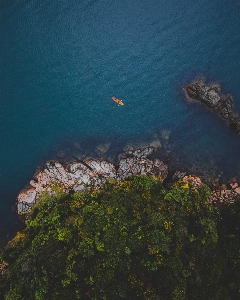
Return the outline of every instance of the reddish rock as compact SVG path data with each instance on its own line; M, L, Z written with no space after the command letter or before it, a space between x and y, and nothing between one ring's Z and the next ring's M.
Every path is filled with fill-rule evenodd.
M184 176L182 180L185 182L186 182L191 185L196 187L202 185L202 182L200 178L194 175L187 175L189 176Z

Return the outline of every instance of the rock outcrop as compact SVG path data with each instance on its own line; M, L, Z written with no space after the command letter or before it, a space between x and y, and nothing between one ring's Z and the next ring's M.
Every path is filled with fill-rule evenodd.
M165 180L168 175L168 165L157 159L151 159L149 158L159 146L150 146L145 148L131 149L119 155L118 160L116 165L103 159L87 158L80 162L76 161L64 165L57 161L48 161L43 169L39 170L34 176L34 179L30 181L30 187L21 191L17 200L17 210L19 214L24 214L29 212L31 208L37 200L42 192L48 192L50 195L55 193L56 189L60 188L66 192L73 191L85 190L89 188L98 189L111 178L118 182L129 176L146 175L158 176ZM215 187L209 198L209 202L214 205L223 205L233 203L240 194L240 188L239 183L234 177L228 181L231 188L227 189L226 185ZM202 185L201 179L194 175L188 175L184 172L176 171L173 176L172 180L181 180L190 186L196 188Z
M240 189L239 187L235 189L227 189L217 190L212 193L209 198L209 202L216 206L227 205L225 204L230 204L234 203L237 198L239 197L240 193Z
M187 183L191 186L194 187L198 187L202 185L202 182L200 178L194 175L186 175L188 176L184 176L182 180L183 181Z
M209 204L210 202L213 206L217 206L219 207L225 205L233 204L235 201L240 195L240 188L236 179L234 178L228 181L230 187L228 190L226 185L224 183L223 185L218 187L214 190L212 192L208 198ZM186 183L190 186L194 188L200 187L203 184L200 178L194 175L186 175L188 176L184 176L181 180Z
M138 175L142 174L160 176L164 179L168 176L168 166L158 159L152 160L148 158L155 151L156 147L150 146L142 149L130 150L119 156L118 163L118 167L102 159L94 159L92 158L86 159L81 162L73 162L65 166L63 166L59 161L48 161L43 169L38 172L30 182L31 187L20 192L18 197L17 208L18 213L21 214L27 213L39 197L41 192L47 191L49 194L53 194L56 186L60 187L67 192L71 190L75 191L87 189L89 185L93 188L98 188L105 182L111 177L117 181L123 180L126 176Z
M236 198L238 198L240 194L240 190L239 183L235 178L231 178L228 182L230 187L229 188L224 184L215 189L215 191L213 191L209 198L209 201L214 205L219 206L229 204L231 204L235 202Z
M214 85L206 84L201 80L193 83L185 87L186 92L188 97L192 99L197 100L203 103L211 110L219 115L227 121L228 126L234 130L238 134L240 134L240 116L234 109L234 103L231 95L224 96L226 95L221 94L221 87L218 85Z

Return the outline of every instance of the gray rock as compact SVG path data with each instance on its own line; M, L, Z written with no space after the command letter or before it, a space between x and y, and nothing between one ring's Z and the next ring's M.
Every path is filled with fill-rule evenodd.
M225 96L220 93L221 89L220 86L216 85L205 84L202 80L193 83L185 87L186 92L188 97L192 99L197 100L203 103L210 109L215 112L227 121L228 126L234 130L238 134L240 134L240 116L234 110L234 104L233 99L231 95Z
M175 172L172 177L172 180L177 181L183 179L186 174L186 172L176 171Z
M29 188L29 189L22 190L18 196L17 209L19 214L22 214L27 213L32 206L36 201L37 197L38 199L38 194L35 188Z
M159 146L159 142L153 145L145 148L130 150L122 155L118 161L118 169L113 164L102 159L95 159L91 158L85 159L82 163L74 161L65 166L57 161L48 161L43 169L38 171L38 172L30 182L31 188L23 190L18 197L17 208L18 214L24 214L28 212L39 197L41 192L47 191L50 195L55 193L56 185L60 187L67 192L70 190L78 191L79 190L85 190L89 185L93 188L100 188L102 184L106 182L109 178L114 178L117 182L129 176L145 174L157 176L161 176L163 179L167 177L168 171L168 166L158 159L152 160L148 159L148 156L152 154Z

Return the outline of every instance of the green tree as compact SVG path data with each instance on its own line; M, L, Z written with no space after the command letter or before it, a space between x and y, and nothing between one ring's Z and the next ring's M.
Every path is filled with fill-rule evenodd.
M231 299L223 287L225 266L224 255L219 247L218 232L219 212L208 203L209 188L203 185L196 189L181 182L166 188L156 178L148 176L137 176L118 183L111 181L101 190L90 190L66 194L60 191L51 197L44 193L29 215L25 231L17 235L8 245L2 254L2 258L8 265L8 274L4 281L3 287L6 299L90 299L211 299Z

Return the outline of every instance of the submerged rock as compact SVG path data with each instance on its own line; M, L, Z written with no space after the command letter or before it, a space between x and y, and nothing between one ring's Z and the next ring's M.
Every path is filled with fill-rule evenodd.
M41 192L47 191L49 194L53 194L57 186L67 192L71 190L77 191L87 189L89 185L93 188L100 188L102 183L105 183L110 177L117 181L123 180L126 176L140 175L142 174L159 176L165 179L168 173L168 166L158 159L151 160L148 158L159 146L159 144L140 149L130 150L118 157L118 168L113 164L102 159L94 159L92 158L86 159L81 162L72 162L65 166L57 161L48 161L43 169L38 172L30 182L31 188L25 189L18 195L17 210L19 214L24 214L28 212L39 197Z
M103 155L107 153L110 148L111 145L108 141L108 143L103 143L97 146L96 150L95 150L98 155Z
M153 149L150 151L154 151L161 148L161 142L157 136L155 136L155 137L147 142L145 141L141 141L130 143L127 144L123 149L124 153L121 154L124 155L130 151L134 151L133 152L137 150L139 151L145 149L147 149L146 150L150 148Z
M206 84L201 80L193 83L185 87L186 92L188 97L192 99L197 100L203 103L211 110L219 115L227 121L228 126L234 130L238 134L240 134L240 115L234 111L234 103L231 95L224 96L226 95L221 94L221 87L218 85L214 85Z
M175 171L171 179L174 181L178 181L183 179L186 174L186 172L176 171Z
M171 132L170 130L166 129L165 129L161 131L161 135L163 139L168 140L170 138Z

